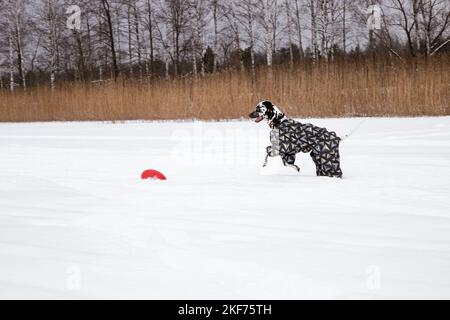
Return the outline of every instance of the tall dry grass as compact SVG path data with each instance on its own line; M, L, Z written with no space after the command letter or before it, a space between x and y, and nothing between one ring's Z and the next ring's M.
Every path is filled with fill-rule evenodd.
M66 84L52 91L47 87L35 87L24 91L19 89L12 93L6 90L0 91L0 121L71 121L75 120L190 119L229 119L245 117L259 100L269 99L277 103L289 116L316 117L367 116L402 116L449 115L450 93L450 56L446 55L428 59L401 61L380 61L368 59L364 61L340 61L315 65L298 65L292 70L286 66L275 68L271 74L263 69L259 69L253 81L252 75L238 71L226 71L197 78L186 78L167 81L163 80L140 83L123 80L98 86L76 83Z

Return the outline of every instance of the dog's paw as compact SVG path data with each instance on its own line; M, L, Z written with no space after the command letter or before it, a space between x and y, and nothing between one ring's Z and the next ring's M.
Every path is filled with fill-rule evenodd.
M285 166L290 167L297 171L299 174L301 170L300 167L299 167L296 165L287 165Z

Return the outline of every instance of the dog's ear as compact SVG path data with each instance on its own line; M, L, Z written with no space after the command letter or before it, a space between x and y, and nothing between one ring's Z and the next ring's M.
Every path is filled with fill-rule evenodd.
M265 108L266 110L265 115L266 119L271 120L275 115L275 111L273 103L269 101L264 101L261 103Z
M269 101L264 101L263 103L262 101L262 106L263 104L266 108L267 109L272 109L274 105Z

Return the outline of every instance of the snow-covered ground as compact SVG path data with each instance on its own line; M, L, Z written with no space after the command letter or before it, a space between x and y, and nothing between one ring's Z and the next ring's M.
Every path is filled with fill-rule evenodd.
M223 122L99 123L0 124L0 298L54 298L249 299L356 298L450 298L450 117L437 118L389 119L324 119L307 121L332 129L342 136L358 128L341 146L344 180L315 177L313 164L308 155L299 156L302 174L281 166L280 159L272 159L268 168L261 168L268 137L268 127L245 121ZM142 181L139 176L144 169L157 169L169 176L167 181Z

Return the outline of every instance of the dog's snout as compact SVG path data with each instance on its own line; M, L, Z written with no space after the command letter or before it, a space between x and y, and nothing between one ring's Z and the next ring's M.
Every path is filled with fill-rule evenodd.
M255 111L251 113L250 113L249 117L253 119L256 118L260 117L259 116L259 113Z

